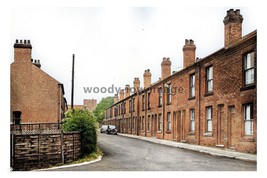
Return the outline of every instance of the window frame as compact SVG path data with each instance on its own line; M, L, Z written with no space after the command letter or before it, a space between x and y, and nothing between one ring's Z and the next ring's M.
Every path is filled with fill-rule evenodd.
M158 107L162 107L163 103L163 88L161 87L159 88L158 89Z
M167 90L167 105L170 105L171 103L172 96L171 98L172 94L171 85L171 83L166 84L168 85Z
M192 132L196 131L195 130L195 109L193 108L189 110L190 124L190 128L188 129Z
M213 70L214 72L213 67L213 65L209 65L211 66L206 67L206 93L213 93L214 85L214 77ZM212 78L208 78L210 77L210 74L209 74L211 70L209 69L213 69L212 70L211 74ZM209 88L209 83L211 83L211 87L212 87L210 91Z
M157 117L158 121L158 131L162 131L163 127L162 129L162 115L160 112Z
M243 110L244 126L244 136L253 136L254 132L254 125L253 110L253 104L251 103L248 103L246 104L243 105ZM248 120L247 118L247 112L246 108L249 106L250 108L250 112L249 110L250 114L249 112L250 115ZM249 123L250 127L249 134L247 134L247 133L246 130L247 132L246 126L247 126L246 122Z
M245 87L255 85L255 62L256 64L255 57L255 52L253 51L252 51L245 53L243 56L243 84ZM253 78L251 76L251 80L252 78L253 80L254 81L250 83L246 83L246 78L247 80L246 74L249 70L250 71L252 70L253 72ZM247 64L248 55L251 55L251 57L252 58L253 56L252 62L253 60L253 66L249 68L246 68ZM252 56L251 54L253 54Z
M212 106L208 106L207 108L206 106L206 132L212 132L213 131L212 120L213 116L212 118L213 113ZM210 117L208 117L209 115L208 116L208 111L210 108ZM211 128L208 127L211 126ZM210 123L212 124L209 124Z
M196 92L195 87L195 73L194 73L190 75L189 78L189 90L190 88L189 94L189 98L194 98L195 96L195 90ZM194 83L193 84L192 80L192 76L194 80L193 79ZM193 92L192 92L194 89L194 95L192 94Z
M167 112L167 117L166 121L167 123L167 127L166 131L169 132L171 132L171 112Z
M142 111L146 110L145 109L145 94L143 94L142 97Z
M149 91L147 95L148 95L147 98L147 103L148 101L147 105L149 111L151 108L151 100L150 102L151 97L151 93Z

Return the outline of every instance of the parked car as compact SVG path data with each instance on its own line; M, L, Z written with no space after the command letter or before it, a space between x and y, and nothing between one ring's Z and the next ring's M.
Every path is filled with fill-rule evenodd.
M113 125L108 125L107 128L106 133L109 134L117 135L117 130L115 126Z
M100 133L106 133L108 126L109 125L102 125L100 129Z

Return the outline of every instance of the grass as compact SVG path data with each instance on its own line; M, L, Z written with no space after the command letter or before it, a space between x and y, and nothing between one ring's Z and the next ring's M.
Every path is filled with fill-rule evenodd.
M77 160L71 162L67 164L64 165L75 164L91 161L96 159L101 155L102 157L103 153L98 147L97 147L96 151L87 155L86 155L83 157Z
M49 166L49 168L54 167L56 167L66 165L78 164L80 163L87 162L97 159L100 155L103 156L103 152L97 147L96 151L84 156L84 157L81 158L77 160L73 161L63 164L64 163L59 163L55 165L51 166Z

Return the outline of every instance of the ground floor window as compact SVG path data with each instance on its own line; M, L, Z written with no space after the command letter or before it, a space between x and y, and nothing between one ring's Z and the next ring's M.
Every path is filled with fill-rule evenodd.
M247 104L245 105L244 106L244 125L245 135L253 135L253 117L252 112L253 114L252 109L253 109L252 104Z
M162 114L159 114L158 117L158 131L162 131Z
M206 110L206 114L207 128L207 132L212 132L212 107L207 107Z
M195 131L195 110L194 109L190 109L190 131Z
M171 114L169 111L167 114L167 131L170 132L171 130Z

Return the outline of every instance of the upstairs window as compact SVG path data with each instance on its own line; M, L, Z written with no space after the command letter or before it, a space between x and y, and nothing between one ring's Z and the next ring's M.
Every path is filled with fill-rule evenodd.
M158 106L162 106L162 97L163 93L162 92L162 88L159 88L158 91L158 102L159 100Z
M148 109L152 108L151 107L150 98L150 91L148 94L148 101L147 99L148 103Z
M253 52L246 54L244 57L244 83L245 85L249 85L254 84L255 79L254 77L255 63L254 52Z
M192 98L195 97L195 74L191 74L193 75L190 75L190 96L188 97Z
M132 101L132 111L135 112L135 98L133 98Z
M129 112L132 112L132 100L129 100Z
M145 109L145 95L142 95L142 111L146 110Z
M172 95L171 90L171 84L168 84L167 89L167 103L168 105L171 104L171 93Z
M207 93L212 93L213 91L213 66L209 66L211 67L207 67L206 70L206 85L207 91L206 89Z

